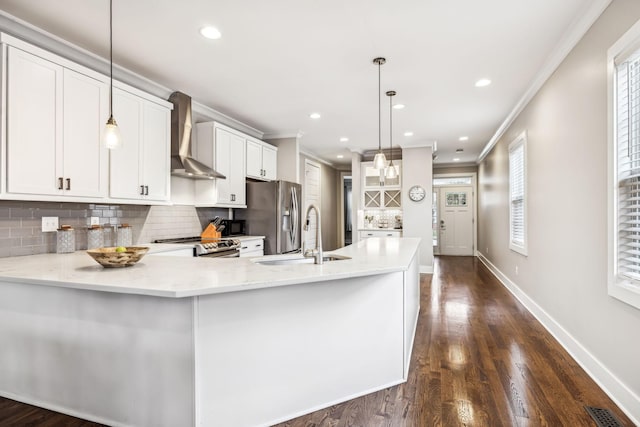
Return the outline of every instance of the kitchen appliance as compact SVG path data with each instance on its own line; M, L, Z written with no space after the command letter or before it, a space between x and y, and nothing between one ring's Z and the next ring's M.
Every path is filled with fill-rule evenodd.
M236 239L229 239L225 238L208 240L202 240L201 237L183 237L185 238L162 239L155 240L155 243L188 244L195 246L193 255L197 257L220 257L224 258L239 257L240 240Z
M222 219L220 227L218 229L221 233L222 237L226 237L240 235L246 235L245 228L246 221L239 219Z
M192 126L192 113L191 98L186 94L179 92L173 92L168 100L174 105L171 114L171 174L178 176L195 179L226 179L225 176L193 158L191 150Z
M247 208L236 210L236 218L245 220L246 235L265 236L264 251L266 255L287 253L299 251L301 247L301 188L300 184L284 181L259 182L247 181L246 191Z

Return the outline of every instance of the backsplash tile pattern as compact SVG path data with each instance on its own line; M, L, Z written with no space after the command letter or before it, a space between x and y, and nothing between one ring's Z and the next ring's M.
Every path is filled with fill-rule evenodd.
M87 248L87 230L91 216L99 216L101 225L112 225L127 223L133 227L133 239L136 243L148 214L149 206L129 205L110 205L48 202L8 201L0 201L0 257L27 255L56 252L56 232L42 233L41 228L41 217L46 216L54 216L59 217L59 225L68 224L75 228L76 250L82 250ZM111 239L112 227L105 227L107 241Z
M199 220L198 215L194 206L177 205L171 206L151 206L147 217L137 242L141 244L156 241L154 240L182 237L199 236L202 231L202 227Z

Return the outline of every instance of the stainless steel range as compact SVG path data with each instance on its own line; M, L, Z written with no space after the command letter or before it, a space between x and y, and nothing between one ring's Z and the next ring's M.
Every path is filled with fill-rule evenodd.
M212 240L203 240L199 237L184 237L186 238L163 239L155 240L155 243L188 244L194 246L194 256L213 257L239 257L240 240L236 239L224 238Z

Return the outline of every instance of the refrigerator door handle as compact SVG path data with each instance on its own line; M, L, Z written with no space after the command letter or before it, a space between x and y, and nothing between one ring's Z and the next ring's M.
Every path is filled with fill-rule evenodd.
M293 186L291 189L291 201L292 205L291 207L292 213L292 217L290 223L290 236L292 247L296 246L295 245L295 241L297 236L298 222L298 207L296 190Z

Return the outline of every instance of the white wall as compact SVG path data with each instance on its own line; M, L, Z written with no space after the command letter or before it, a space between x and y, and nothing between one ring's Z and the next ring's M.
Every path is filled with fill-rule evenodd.
M640 2L633 0L614 0L515 121L479 167L479 209L478 250L504 281L621 406L638 423L640 419L640 339L640 311L607 295L607 88L606 50L640 17ZM528 132L528 220L529 252L527 257L509 250L508 159L507 145L522 131Z
M432 207L432 147L402 148L402 181L403 237L418 237L422 239L420 247L420 273L432 273L433 271ZM408 189L415 185L421 185L426 191L426 197L420 202L412 202L408 196Z

